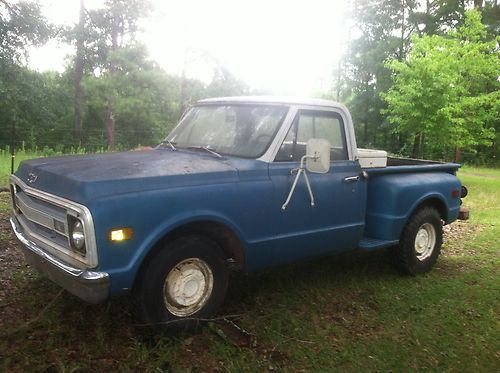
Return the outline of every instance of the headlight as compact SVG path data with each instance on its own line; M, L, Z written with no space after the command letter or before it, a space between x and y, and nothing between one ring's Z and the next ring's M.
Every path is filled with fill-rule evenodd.
M85 240L84 229L83 225L81 221L77 219L69 219L73 221L72 222L70 233L70 242L72 247L77 250L83 253L85 253Z

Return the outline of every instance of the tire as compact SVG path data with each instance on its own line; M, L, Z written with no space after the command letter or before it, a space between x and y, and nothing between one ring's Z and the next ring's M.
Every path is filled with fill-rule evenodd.
M186 236L167 243L163 249L150 258L134 291L140 318L158 332L193 332L205 320L213 317L224 300L228 285L229 272L223 251L216 243L209 239L201 236Z
M436 262L440 253L442 244L443 234L441 218L439 213L435 208L429 207L423 207L415 212L410 218L405 226L401 235L399 245L393 248L393 252L396 266L405 274L414 275L430 271Z

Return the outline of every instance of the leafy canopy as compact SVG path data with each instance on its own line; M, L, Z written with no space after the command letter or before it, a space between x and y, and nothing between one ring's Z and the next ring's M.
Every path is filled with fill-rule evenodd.
M466 11L464 24L455 30L451 30L442 36L434 35L414 36L412 40L412 49L404 61L391 60L385 65L394 72L394 83L390 90L382 96L389 106L385 112L396 133L407 135L409 144L418 136L430 141L425 143L429 150L448 149L456 147L473 150L477 145L490 145L495 133L495 125L498 129L500 106L500 62L498 50L499 39L488 41L485 27L481 22L481 14L475 10Z
M0 63L18 62L25 56L27 47L31 45L39 46L43 44L54 34L55 30L42 15L40 5L32 1L21 1L15 2L11 0L0 0Z

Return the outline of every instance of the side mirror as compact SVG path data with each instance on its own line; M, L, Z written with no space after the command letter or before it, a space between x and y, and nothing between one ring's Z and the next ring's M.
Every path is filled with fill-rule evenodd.
M306 167L307 171L314 173L326 173L329 171L330 163L330 144L328 140L319 138L312 138L307 141L306 152L307 156L306 161Z

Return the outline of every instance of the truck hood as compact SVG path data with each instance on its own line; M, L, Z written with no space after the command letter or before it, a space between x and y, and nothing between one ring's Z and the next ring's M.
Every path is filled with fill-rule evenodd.
M152 149L154 150L74 156L68 156L34 159L21 162L15 175L29 186L81 203L106 195L179 187L232 182L238 181L238 173L236 168L227 160L207 154L182 150L174 151L167 149Z

